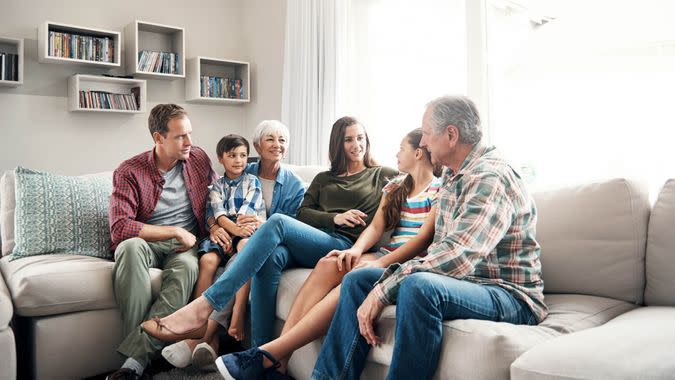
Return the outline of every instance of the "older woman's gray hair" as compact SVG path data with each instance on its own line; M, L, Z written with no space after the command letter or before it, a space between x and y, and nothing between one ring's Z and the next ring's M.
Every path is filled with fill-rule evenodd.
M260 122L256 128L253 135L253 142L255 145L259 145L261 140L266 136L271 135L277 135L284 138L286 141L287 148L289 144L289 130L284 124L277 120L265 120Z
M458 128L459 134L459 142L465 144L469 144L473 145L479 142L482 137L481 123L479 113L476 106L469 98L462 96L443 96L433 100L427 104L427 109L431 110L430 119L434 133L441 133L448 125L452 125Z

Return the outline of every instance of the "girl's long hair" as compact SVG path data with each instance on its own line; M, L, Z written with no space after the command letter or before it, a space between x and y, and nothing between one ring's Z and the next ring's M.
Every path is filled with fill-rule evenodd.
M411 175L407 174L403 180L392 190L386 194L386 204L383 209L385 222L385 230L390 230L396 227L400 219L402 205L410 195L414 187L414 181ZM421 128L417 128L407 134L406 137L407 142L415 149L420 148L420 143L422 136L422 132ZM442 169L441 165L434 165L433 170L434 176L440 176ZM431 158L430 154L426 149L422 148L426 161L431 163Z
M330 170L331 174L338 175L347 171L348 163L344 149L345 130L349 127L360 123L355 117L346 116L337 120L333 125L330 136L329 148ZM370 148L370 143L368 133L363 127L366 140L366 149L363 160L366 168L378 166L375 160L371 157Z

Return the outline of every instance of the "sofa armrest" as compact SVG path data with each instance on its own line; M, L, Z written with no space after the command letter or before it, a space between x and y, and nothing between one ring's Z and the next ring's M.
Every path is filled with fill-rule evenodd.
M0 274L0 332L8 328L10 322L13 316L13 305L10 293L6 285L1 273Z

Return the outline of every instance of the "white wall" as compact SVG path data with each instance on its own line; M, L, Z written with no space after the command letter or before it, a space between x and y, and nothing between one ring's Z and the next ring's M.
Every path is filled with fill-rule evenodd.
M287 0L245 0L242 5L242 30L245 36L245 49L251 57L251 88L254 95L246 109L244 120L244 137L250 138L253 131L260 121L268 119L281 119L281 105L284 52L286 9ZM294 146L289 149L297 148Z
M19 165L30 168L71 175L112 170L124 159L153 147L147 128L147 115L89 114L67 112L67 78L74 73L100 73L124 74L123 69L107 70L74 65L40 64L37 60L37 27L41 22L50 21L120 31L134 19L184 27L186 34L186 58L200 55L244 60L252 63L252 103L239 106L185 104L184 80L148 80L148 109L159 103L173 102L184 106L189 112L193 127L193 141L207 151L215 163L215 147L218 139L227 133L239 133L248 136L260 118L280 118L285 1L273 2L234 0L201 0L194 2L171 0L119 0L113 3L75 0L50 1L46 0L2 0L0 16L0 36L24 38L25 46L24 85L17 88L0 87L0 172Z

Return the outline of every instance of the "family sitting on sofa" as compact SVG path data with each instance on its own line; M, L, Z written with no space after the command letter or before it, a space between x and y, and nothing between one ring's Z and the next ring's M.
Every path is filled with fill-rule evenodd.
M280 122L262 122L254 134L253 145L260 156L259 163L246 165L249 143L240 136L228 135L218 144L217 154L226 174L218 180L204 151L192 145L190 120L180 106L165 104L154 107L148 120L155 147L122 163L114 173L110 210L110 228L115 258L113 277L115 297L121 312L126 337L117 350L128 359L108 379L133 379L141 377L147 364L160 352L174 366L215 364L224 379L284 378L291 353L320 336L327 335L311 376L316 379L359 378L370 348L380 343L375 324L385 305L397 304L395 340L388 378L432 378L440 355L443 320L478 319L533 325L546 318L539 246L535 238L536 208L521 179L493 148L481 144L480 116L472 101L464 97L441 97L428 103L421 126L404 137L397 155L399 171L377 165L370 155L370 143L365 128L355 118L343 117L334 122L329 143L330 170L317 175L305 192L300 180L280 165L289 141L288 130ZM295 299L280 336L273 339L277 292L282 271L293 267L314 268ZM241 341L250 287L252 349L217 357L217 328L223 324L231 335ZM161 291L153 303L148 270L153 267L163 268ZM390 241L374 253L370 250L387 230L393 230ZM227 266L211 286L217 265ZM437 164L446 167L442 177L436 170Z

